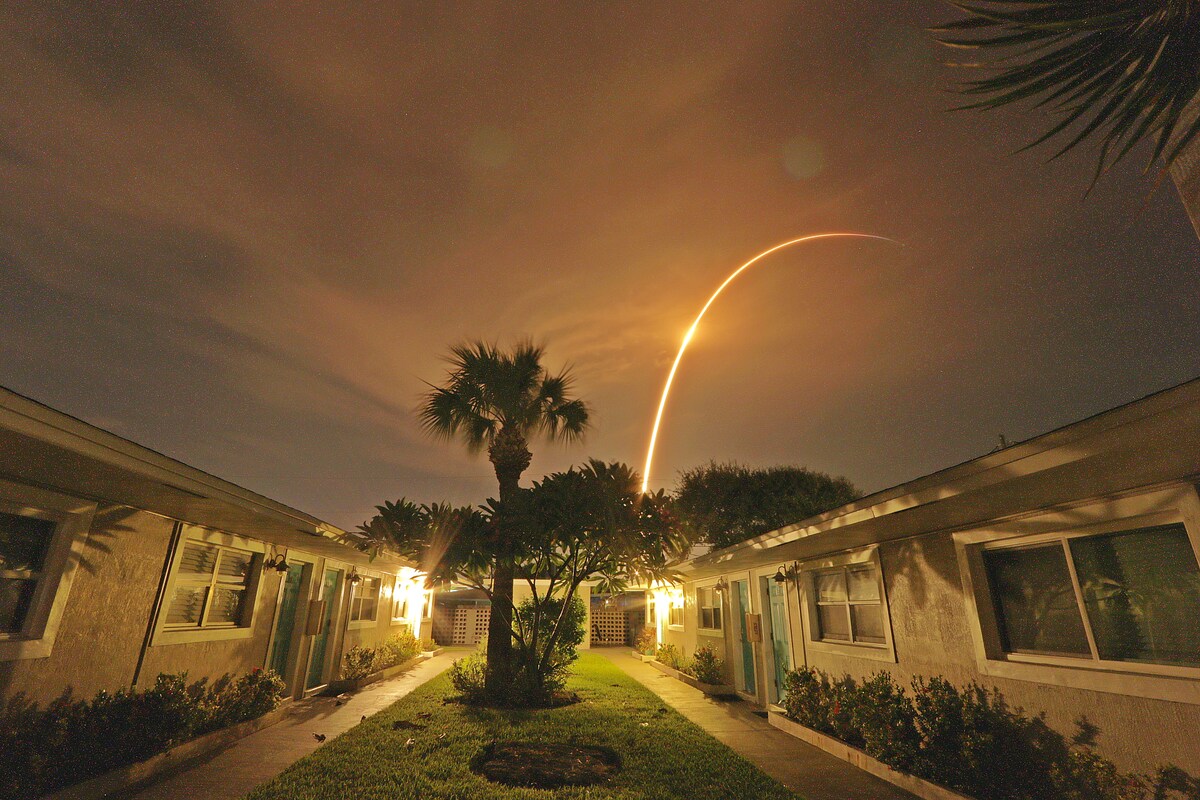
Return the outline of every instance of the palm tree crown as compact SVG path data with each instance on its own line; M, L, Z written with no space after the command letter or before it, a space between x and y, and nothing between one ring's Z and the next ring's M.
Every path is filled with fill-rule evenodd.
M583 400L569 398L573 381L567 368L553 376L541 365L544 349L529 342L520 342L509 352L502 351L494 345L476 341L452 347L448 360L451 366L444 386L434 387L426 396L419 413L424 429L434 437L461 440L473 453L494 444L502 430L526 440L540 435L551 440L574 441L582 437L588 426L589 408Z
M1057 113L1060 119L1027 147L1033 147L1077 127L1054 157L1060 156L1093 135L1100 137L1101 149L1093 182L1142 140L1154 141L1150 164L1161 157L1168 168L1200 131L1200 120L1189 106L1200 91L1200 4L1192 0L948 0L970 16L933 29L942 43L954 47L998 52L988 76L964 82L963 93L983 98L962 108L991 108L1028 99Z

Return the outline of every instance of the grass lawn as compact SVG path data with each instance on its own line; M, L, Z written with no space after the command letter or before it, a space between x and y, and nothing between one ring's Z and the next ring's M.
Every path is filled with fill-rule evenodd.
M796 796L689 721L601 656L584 653L575 665L570 687L583 701L563 708L533 711L480 710L441 702L453 690L445 673L315 751L248 795L249 800L332 800L339 797L366 800L450 800L538 800L619 798L623 800L796 800ZM491 783L469 771L472 758L493 739L608 746L618 752L623 760L622 770L605 785L544 790L512 788ZM393 721L421 722L424 728L393 730ZM421 712L433 715L420 720Z

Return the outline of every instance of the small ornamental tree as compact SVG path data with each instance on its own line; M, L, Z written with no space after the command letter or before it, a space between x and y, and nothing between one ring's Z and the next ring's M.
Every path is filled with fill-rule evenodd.
M580 584L593 579L604 592L621 591L632 582L668 581L676 576L671 566L684 555L687 541L668 509L669 500L662 492L642 494L639 475L625 464L591 460L584 466L549 475L528 489L520 489L505 505L505 524L522 533L509 541L517 580L526 581L532 598L518 614L513 607L511 585L506 592L495 591L491 548L498 507L494 502L480 509L456 508L443 504L417 505L405 499L377 507L378 514L346 538L370 554L387 550L419 563L431 582L457 581L483 591L512 623L516 660L506 693L486 692L491 703L510 704L514 699L512 692L519 684L519 702L546 702L555 685L556 665L563 640L575 626L570 616Z

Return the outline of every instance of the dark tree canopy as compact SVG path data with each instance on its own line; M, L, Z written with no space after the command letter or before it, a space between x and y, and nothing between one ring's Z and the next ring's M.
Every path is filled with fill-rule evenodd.
M984 64L966 64L984 69L963 83L962 92L977 99L964 107L987 109L1026 100L1058 117L1030 147L1060 136L1065 139L1058 156L1093 136L1102 144L1096 177L1146 139L1153 142L1151 164L1161 157L1168 167L1200 132L1200 121L1188 109L1200 90L1200 14L1192 0L969 0L949 0L968 15L934 29L941 43L992 57Z
M682 472L674 495L677 514L698 540L710 543L719 548L732 545L834 508L857 499L862 494L846 479L796 466L778 466L754 469L735 463L711 463Z

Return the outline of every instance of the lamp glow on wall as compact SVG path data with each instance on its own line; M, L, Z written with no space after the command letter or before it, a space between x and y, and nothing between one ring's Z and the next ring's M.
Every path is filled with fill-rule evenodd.
M395 577L395 595L392 602L402 601L405 611L402 619L409 625L414 636L420 638L424 610L432 590L424 589L424 574L412 568L404 567L399 570Z

